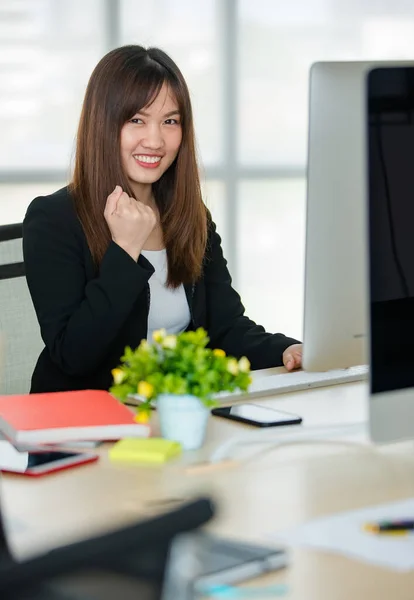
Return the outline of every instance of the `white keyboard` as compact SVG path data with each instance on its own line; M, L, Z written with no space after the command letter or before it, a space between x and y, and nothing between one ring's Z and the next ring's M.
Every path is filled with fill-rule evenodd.
M296 372L270 375L255 378L253 372L253 381L247 393L234 392L234 393L223 392L215 396L221 401L239 396L247 398L279 394L289 392L293 392L308 389L366 380L368 377L368 365L361 365L346 369L317 372L295 371Z

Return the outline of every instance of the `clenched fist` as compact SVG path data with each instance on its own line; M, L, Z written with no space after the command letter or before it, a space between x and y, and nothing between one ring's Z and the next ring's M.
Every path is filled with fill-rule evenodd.
M104 215L112 236L112 240L123 249L136 261L137 261L146 241L156 225L156 216L152 208L135 199L130 197L124 192L120 186L116 186L113 192L108 196L104 212Z

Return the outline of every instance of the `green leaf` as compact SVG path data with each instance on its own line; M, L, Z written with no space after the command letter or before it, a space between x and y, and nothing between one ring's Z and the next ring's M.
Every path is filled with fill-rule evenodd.
M209 337L204 329L200 328L195 331L184 332L176 336L177 343L175 348L162 348L161 345L147 343L134 349L126 347L120 361L125 377L120 385L113 385L109 390L122 401L126 400L129 394L137 392L137 386L140 381L146 381L154 387L153 397L162 393L181 394L192 394L200 398L206 406L210 407L217 404L210 398L215 394L222 391L234 391L238 389L246 392L250 384L250 373L239 372L233 376L227 369L228 361L232 356L216 356L211 348L207 348Z
M131 386L130 384L126 383L116 385L112 386L109 390L110 393L116 397L119 401L124 402L126 401L129 395L135 393L136 389Z

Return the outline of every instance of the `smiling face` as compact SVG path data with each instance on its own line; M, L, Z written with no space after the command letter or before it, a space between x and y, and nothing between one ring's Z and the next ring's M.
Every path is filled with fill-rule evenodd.
M182 130L179 111L177 102L169 87L164 83L159 93L151 105L142 109L123 125L120 138L120 147L122 166L138 199L142 196L148 196L148 188L161 177L174 161L178 153L182 138Z

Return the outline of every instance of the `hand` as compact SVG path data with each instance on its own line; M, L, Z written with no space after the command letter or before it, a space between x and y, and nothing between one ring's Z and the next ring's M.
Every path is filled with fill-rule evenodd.
M108 196L104 213L104 216L110 230L112 236L112 240L122 248L137 262L139 255L156 224L156 216L152 208L130 197L124 192L120 186L116 186L113 192Z
M284 367L289 371L299 368L301 368L302 364L302 356L303 344L293 344L287 348L284 352L282 356Z

